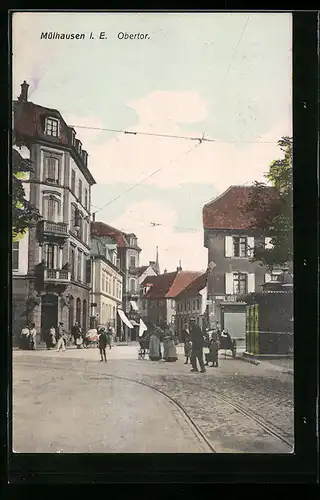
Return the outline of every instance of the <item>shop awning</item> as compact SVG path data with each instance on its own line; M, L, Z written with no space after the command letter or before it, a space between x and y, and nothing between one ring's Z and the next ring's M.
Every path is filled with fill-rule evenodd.
M133 327L133 326L129 320L126 316L124 312L120 309L118 309L118 313L122 321L128 328L132 329Z
M136 302L134 301L130 301L132 308L134 311L138 311L139 310Z

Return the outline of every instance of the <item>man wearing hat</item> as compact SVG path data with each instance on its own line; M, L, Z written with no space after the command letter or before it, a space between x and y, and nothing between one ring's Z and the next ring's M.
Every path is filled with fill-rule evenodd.
M202 332L200 328L196 323L195 318L190 318L190 331L192 346L191 358L192 368L191 372L198 372L197 363L197 359L199 363L200 367L201 374L206 372L203 358L203 349L204 341Z

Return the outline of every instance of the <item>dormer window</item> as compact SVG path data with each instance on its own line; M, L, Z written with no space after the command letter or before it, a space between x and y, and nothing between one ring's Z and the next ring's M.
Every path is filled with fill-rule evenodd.
M59 135L59 120L54 118L46 118L45 123L45 134L48 135L55 137L58 137Z
M76 133L74 129L71 129L71 143L73 147L75 144Z

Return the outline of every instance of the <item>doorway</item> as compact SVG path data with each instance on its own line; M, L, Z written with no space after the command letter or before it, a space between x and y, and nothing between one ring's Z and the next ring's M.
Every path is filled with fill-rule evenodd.
M58 324L58 296L53 294L47 294L42 296L41 303L41 340L45 341L45 338L51 327L57 328Z

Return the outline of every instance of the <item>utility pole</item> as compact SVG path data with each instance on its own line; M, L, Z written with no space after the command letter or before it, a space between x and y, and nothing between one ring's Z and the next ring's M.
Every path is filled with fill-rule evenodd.
M217 265L212 261L210 261L208 265L207 274L207 286L208 294L207 292L208 302L208 325L211 330L214 327L215 315L215 310L214 287L214 269Z

